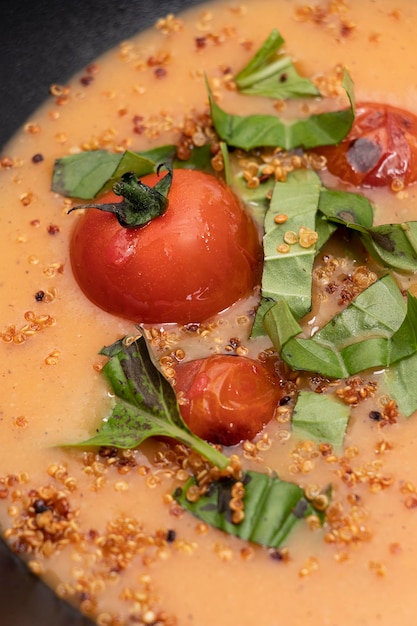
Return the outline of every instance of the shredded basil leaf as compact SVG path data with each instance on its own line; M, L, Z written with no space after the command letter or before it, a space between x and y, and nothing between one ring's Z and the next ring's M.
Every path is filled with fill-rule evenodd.
M267 310L280 298L284 298L296 318L300 319L310 311L312 299L312 272L314 259L317 253L325 244L340 224L344 223L343 218L364 227L371 226L373 219L373 208L370 202L361 195L349 192L333 191L323 187L317 174L311 170L296 170L288 175L286 181L275 183L271 202L264 218L264 265L262 281L262 289L263 305L258 309L251 335L253 337L264 334L262 319ZM285 243L285 238L289 231L298 235L300 227L306 227L317 234L317 243L306 248L297 243L291 246L288 252L279 252L278 247ZM275 217L282 214L288 218L283 224L276 224ZM266 305L265 300L271 304Z
M417 409L417 352L395 364L385 371L384 376L385 381L389 394L396 402L400 410L405 417L410 417Z
M262 182L255 188L248 187L247 182L244 178L241 171L232 173L230 184L237 196L241 199L244 204L246 209L260 229L264 230L264 224L265 214L270 204L269 198L272 193L276 181L271 178Z
M166 163L175 169L186 168L212 172L210 146L206 145L192 149L190 158L186 160L181 160L176 157L176 146L167 145L148 151L138 153L129 151L122 154L111 153L104 150L96 150L63 157L55 161L51 187L53 191L67 197L90 200L110 189L115 181L120 179L123 174L131 172L141 177L154 172L159 164Z
M323 394L307 391L301 391L298 396L297 401L292 414L292 428L293 432L297 437L304 438L312 438L320 442L327 442L338 448L342 447L350 415L350 408L332 395Z
M281 356L293 369L310 371L333 378L345 378L356 373L372 367L386 367L413 354L417 349L417 299L409 292L406 306L401 292L392 277L386 275L365 290L342 312L337 315L310 339L297 337L301 330L284 299L269 309L264 318L264 325L276 349L280 352Z
M291 58L287 55L278 53L283 44L284 40L277 29L273 29L267 38L251 60L233 79L241 93L252 95L258 95L272 98L281 99L309 96L317 96L321 94L311 81L298 73Z
M398 224L385 224L367 228L360 224L349 221L346 217L328 215L327 219L359 233L362 243L377 262L386 267L402 273L413 273L417 271L417 221L409 222Z
M110 446L120 448L133 448L139 446L149 437L158 436L168 437L184 443L220 468L228 467L229 459L215 448L192 433L181 418L174 390L154 364L144 336L131 341L124 338L102 349L101 353L109 358L102 371L117 398L111 414L104 420L96 435L78 444L69 444L74 447ZM303 490L297 485L257 472L248 472L244 475L245 491L245 520L240 524L234 524L230 517L231 512L226 503L231 496L232 480L219 480L212 483L209 493L196 503L190 503L186 497L188 487L196 482L192 477L182 490L177 490L175 497L182 506L215 527L246 540L277 548L287 536L298 520L313 512L312 507L305 498Z
M314 114L306 118L290 121L284 121L273 115L255 115L244 116L229 114L222 110L216 102L210 89L207 85L211 114L215 128L220 138L229 145L249 151L255 148L273 146L289 150L299 147L308 149L320 146L337 144L347 135L354 121L354 107L353 84L348 72L344 71L343 85L351 105L343 110Z
M135 172L139 175L144 175L153 171L154 163L148 159L138 156L128 151L123 155L110 153L104 150L96 150L88 152L82 152L78 154L66 156L55 161L52 182L52 190L65 196L83 199L93 199L118 172L124 173L133 167ZM129 163L129 169L123 169L123 163Z
M231 479L220 480L212 483L208 493L200 497L197 502L190 502L187 498L187 490L195 482L192 478L186 485L175 492L174 496L181 506L185 509L212 526L238 538L272 548L278 548L287 537L297 522L313 512L313 508L305 498L303 490L296 484L280 480L277 476L269 476L260 472L248 471L243 478L245 493L243 500L245 516L243 522L236 524L231 521L231 510L229 504L232 496L231 492L235 481Z
M264 266L262 280L262 295L266 298L276 299L283 296L297 319L303 317L311 308L312 270L317 246L303 247L297 242L291 245L289 252L279 252L279 246L285 245L285 239L289 232L293 233L298 237L299 230L302 226L315 232L316 217L319 201L321 182L317 175L312 170L300 170L292 173L285 183L276 183L269 209L265 217L265 234L263 239L264 249ZM275 216L285 214L288 218L284 224L275 223Z
M165 378L156 367L153 362L144 337L140 337L131 343L124 340L119 341L101 352L110 357L102 371L109 383L117 399L110 415L102 423L96 435L80 443L70 445L78 447L109 446L120 448L134 448L140 445L149 437L158 436L170 437L183 443L196 451L215 465L223 468L228 465L229 459L215 448L192 433L181 418L174 390Z
M371 227L373 223L374 211L372 203L364 196L360 194L349 192L336 190L332 190L322 187L320 195L319 208L320 212L329 220L337 221L337 224L347 224L349 223L359 225L365 228Z

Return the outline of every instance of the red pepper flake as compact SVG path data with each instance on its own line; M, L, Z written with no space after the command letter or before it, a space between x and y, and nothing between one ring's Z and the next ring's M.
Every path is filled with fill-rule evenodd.
M154 71L155 76L157 79L161 79L166 77L167 73L166 69L162 67L157 67Z
M372 410L369 414L370 419L374 420L375 421L380 421L384 418L383 417L380 411Z
M12 168L14 166L15 162L11 157L8 157L6 156L2 158L0 164L1 168L6 169Z
M86 70L87 74L94 74L98 73L99 69L99 68L98 64L94 63L87 65Z
M202 49L206 47L207 43L207 38L204 36L200 36L202 37L196 37L195 40L196 46L198 49Z
M143 124L144 118L144 117L139 115L135 115L133 118L133 123L134 125L133 132L140 135L144 133L145 129L145 125Z
M193 323L189 323L184 325L184 329L192 333L196 333L200 327L199 324Z
M87 86L91 84L94 80L94 76L91 75L81 76L80 82L83 86Z
M278 548L274 549L269 549L269 554L272 560L286 562L289 560L289 554L288 549L284 548Z
M55 235L60 232L60 228L59 226L54 224L50 224L47 229L48 234L53 235Z

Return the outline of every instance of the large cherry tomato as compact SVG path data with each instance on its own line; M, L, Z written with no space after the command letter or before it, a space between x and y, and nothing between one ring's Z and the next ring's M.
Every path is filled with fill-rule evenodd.
M330 172L345 181L357 186L371 187L380 186L390 186L394 189L398 189L417 180L417 116L411 113L389 105L373 103L362 103L357 105L355 121L349 135L337 146L329 146L318 149L327 159L327 167Z
M247 296L260 279L262 254L257 229L233 192L213 176L195 170L174 170L172 185L168 195L169 204L165 213L143 226L129 229L122 227L113 214L94 209L87 209L76 225L71 239L70 250L73 273L80 287L91 301L108 312L141 323L198 323L225 309L241 298ZM158 175L152 174L141 179L147 185L152 188L158 180ZM118 202L122 199L111 192L100 200L104 203Z
M234 445L246 439L252 440L273 417L275 409L283 394L279 379L275 376L260 362L245 357L228 355L216 355L204 359L200 359L179 364L176 369L176 390L182 417L191 430L197 435L209 442L229 446Z

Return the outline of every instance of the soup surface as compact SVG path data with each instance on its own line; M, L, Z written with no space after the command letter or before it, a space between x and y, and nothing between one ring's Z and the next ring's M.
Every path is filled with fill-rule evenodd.
M207 113L206 77L221 108L234 113L306 113L306 101L292 109L273 99L240 95L231 78L244 67L275 26L299 70L332 96L330 107L346 102L331 89L340 83L341 67L346 67L353 79L357 101L382 102L417 113L416 4L413 0L335 0L313 4L290 0L251 0L205 4L180 16L162 16L152 30L124 43L84 69L66 86L52 85L50 98L1 153L0 343L2 370L0 489L0 528L7 541L60 596L73 603L101 625L158 624L185 626L279 625L376 626L414 626L417 607L414 585L417 539L414 522L417 508L417 420L404 418L387 399L380 370L356 381L360 401L354 403L342 450L291 435L287 412L281 410L257 438L224 452L238 455L244 467L276 474L311 491L334 487L325 525L299 523L279 551L271 551L216 530L183 510L171 495L190 476L190 455L184 447L152 439L136 450L122 450L70 447L93 436L114 402L101 369L107 359L98 352L121 337L136 333L135 324L101 311L84 296L71 273L69 237L79 215L67 210L75 203L50 189L55 159L88 150L141 151L172 143L185 146L187 137L200 144L201 120ZM251 313L259 298L257 293L194 330L172 324L144 329L167 377L180 356L187 360L225 352L256 358L271 346L268 338L249 339ZM339 241L316 261L314 309L304 325L310 333L341 307L323 286L340 281L360 265ZM375 223L411 222L417 213L416 186L398 190L383 188L361 190L376 206ZM318 173L329 186L341 187L341 183L324 169ZM397 276L404 290L413 287L414 275ZM340 396L347 401L353 388L339 384ZM369 418L377 412L383 421Z

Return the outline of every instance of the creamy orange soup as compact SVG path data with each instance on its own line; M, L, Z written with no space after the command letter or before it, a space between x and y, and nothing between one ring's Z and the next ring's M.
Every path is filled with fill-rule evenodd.
M385 102L417 113L416 4L413 0L346 0L311 4L290 0L249 0L208 4L179 16L162 18L154 29L122 44L79 73L67 86L51 86L51 95L1 154L0 341L2 372L0 487L0 522L2 533L13 549L22 553L32 571L44 577L58 595L78 606L101 625L142 623L187 626L278 625L365 626L414 626L417 607L414 576L417 553L416 513L417 507L417 420L395 414L382 425L369 419L369 411L382 407L383 386L353 409L343 450L327 451L317 442L297 440L290 435L288 421L280 413L255 440L228 451L240 455L244 467L264 471L275 470L282 479L296 482L303 488L334 486L327 522L322 528L307 523L299 524L286 541L283 560L272 559L269 550L237 539L211 528L181 509L171 494L189 475L183 468L186 451L155 440L135 450L108 457L96 451L60 447L92 437L113 401L100 370L106 358L97 355L101 347L135 331L133 324L100 311L79 290L71 272L67 242L78 214L66 215L71 202L50 190L54 159L84 150L103 148L111 151L142 150L180 140L184 121L207 109L205 73L221 106L232 113L277 112L270 99L242 97L231 88L231 76L244 66L274 26L279 29L300 71L323 86L330 86L345 65L353 78L357 100ZM228 311L216 323L204 325L192 336L176 325L148 330L160 364L172 366L171 354L180 348L188 358L230 351L230 337L238 337L242 352L254 357L270 346L267 340L249 341L248 313L256 301L255 296ZM377 203L376 223L412 220L417 212L416 186L401 191L367 190L366 195ZM331 301L308 318L311 326L327 316ZM53 511L33 513L35 500L53 502ZM404 289L412 286L414 276L401 278ZM334 185L338 182L323 172L324 179Z

